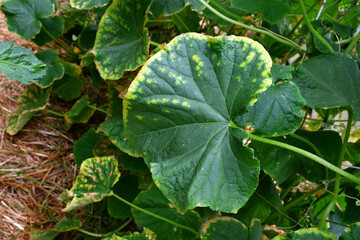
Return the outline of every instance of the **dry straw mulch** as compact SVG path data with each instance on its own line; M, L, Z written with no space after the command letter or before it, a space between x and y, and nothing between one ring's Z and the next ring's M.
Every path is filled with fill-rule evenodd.
M71 187L76 171L71 154L73 141L66 133L61 132L62 119L56 118L43 111L38 114L15 136L8 135L5 131L8 114L16 109L18 96L22 93L26 86L0 75L0 239L29 239L28 231L49 227L65 215L60 211L65 205L57 198L63 190ZM31 41L27 41L8 31L4 15L0 12L0 42L15 40L15 45L29 48L33 46Z

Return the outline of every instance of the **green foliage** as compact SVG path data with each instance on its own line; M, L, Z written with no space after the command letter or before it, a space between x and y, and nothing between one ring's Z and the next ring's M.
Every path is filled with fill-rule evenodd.
M21 47L15 47L12 40L8 42L0 42L0 70L4 75L10 79L16 80L24 84L28 84L31 82L36 82L43 77L46 73L46 65L38 59L32 54L30 50L25 49Z
M360 142L359 137L360 103L359 35L356 31L359 26L360 5L356 1L266 0L249 1L241 0L72 0L59 6L56 0L6 0L0 8L6 17L9 30L35 43L33 51L14 46L12 42L0 43L0 71L7 77L28 85L18 99L18 108L9 115L5 134L15 135L35 114L38 121L64 121L63 125L51 125L59 131L67 131L74 140L73 159L80 169L73 188L59 197L67 204L66 212L82 207L81 211L72 211L67 218L54 223L54 227L30 233L33 239L196 239L334 239L358 239L360 215L360 177Z
M123 76L124 71L135 70L144 63L147 58L149 45L148 29L143 27L146 22L146 18L144 14L150 4L150 0L115 0L107 10L99 25L94 48L95 54L95 60L102 78L115 80ZM144 16L144 17L135 17L137 16Z

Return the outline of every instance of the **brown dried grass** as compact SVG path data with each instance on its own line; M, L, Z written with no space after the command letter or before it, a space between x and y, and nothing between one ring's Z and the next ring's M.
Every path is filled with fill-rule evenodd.
M66 216L61 210L65 205L57 198L63 190L71 188L76 170L72 156L72 139L65 133L60 132L59 127L63 120L47 115L45 111L38 114L15 136L11 136L5 133L7 117L17 106L17 97L26 89L24 85L0 75L0 239L29 239L28 231L50 227L56 220ZM0 11L0 41L15 40L15 45L29 48L34 47L31 41L27 41L8 31L4 15Z

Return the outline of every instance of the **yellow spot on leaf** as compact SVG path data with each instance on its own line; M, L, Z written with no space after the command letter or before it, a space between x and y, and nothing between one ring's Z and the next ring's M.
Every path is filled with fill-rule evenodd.
M179 104L181 102L179 100L175 99L173 99L172 102L174 104Z
M182 106L190 108L191 107L189 103L187 102L182 102Z
M144 117L140 115L136 115L136 119L137 118L140 120L144 119L142 118Z

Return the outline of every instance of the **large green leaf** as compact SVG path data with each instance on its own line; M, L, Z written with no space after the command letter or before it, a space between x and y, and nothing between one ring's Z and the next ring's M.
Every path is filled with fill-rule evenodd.
M313 108L334 108L344 106L351 106L354 112L354 120L360 120L360 70L356 60L350 56L342 53L331 53L322 55L309 59L298 66L294 73L294 78L292 79L297 85L306 101L307 105Z
M152 0L115 0L107 10L106 14L102 17L96 37L94 48L95 52L95 59L99 71L103 79L118 79L128 70L134 70L143 64L147 58L150 41L149 42L148 31L144 26L146 22L146 12L151 1Z
M259 100L252 106L248 109L248 113L234 119L235 123L239 126L244 126L249 125L255 129L254 134L264 136L280 136L289 134L295 132L300 125L304 114L302 108L305 104L305 102L295 84L291 82L285 82L285 83L273 85L259 96Z
M324 232L316 228L310 228L306 229L301 229L294 232L287 233L286 235L280 235L274 238L274 240L321 240L336 240L336 238L333 234Z
M94 157L93 150L102 136L102 133L95 133L95 129L91 128L74 144L73 153L75 162L78 167L81 166L82 162L86 159L93 157Z
M20 83L27 84L31 82L36 82L46 74L46 65L35 57L30 50L20 47L15 47L12 40L8 42L0 42L0 70L7 78L19 81Z
M154 184L150 189L141 192L138 196L132 203L139 207L180 224L187 226L197 231L200 229L201 222L200 217L198 213L194 211L188 211L184 214L179 214L176 209L164 196ZM159 219L144 213L132 207L132 212L135 219L141 226L148 228L156 233L158 239L171 239L173 240L194 239L196 238L195 234L185 229L179 227L175 227L172 225Z
M271 23L276 23L282 19L286 14L286 13L290 12L290 8L288 4L287 4L285 0L254 0L250 1L246 0L231 0L231 5L233 8L241 10L252 13L255 12L261 12L266 20L270 22Z
M309 180L315 182L326 179L332 178L335 174L331 171L327 172L328 170L321 165L301 155L285 149L254 141L250 145L255 151L255 155L261 160L261 168L272 177L280 184L287 180L291 176L297 173L299 173ZM303 137L306 141L310 141L320 152L328 162L336 165L342 144L341 138L337 132L331 131L323 131L313 132L302 130L297 130L296 135ZM317 154L314 149L304 142L289 135L286 139L282 137L276 138L277 141L283 142L295 146L313 153Z
M58 38L63 32L64 30L64 20L62 17L58 16L53 16L55 17L49 18L41 19L42 27L41 31L39 32L33 40L37 45L42 46L51 41Z
M13 135L17 134L19 130L21 130L28 121L40 110L45 109L50 93L51 89L49 88L43 89L33 84L27 87L20 97L17 109L9 115L6 131L8 134Z
M204 240L219 240L240 239L244 239L244 240L248 239L248 231L246 227L240 222L236 219L229 217L223 217L219 218L216 218L205 223L203 227L201 239Z
M64 68L62 64L58 62L57 63L58 57L58 53L52 50L46 50L44 51L38 52L36 55L37 58L47 65L47 70L46 75L39 79L36 83L39 86L43 88L49 87L54 81L59 79L63 77L64 73Z
M56 5L53 1L47 0L9 0L2 3L1 10L5 15L7 19L7 23L9 30L18 34L18 35L27 39L30 39L35 36L39 32L42 25L40 19L46 18L52 15L55 11Z
M360 223L354 223L352 224L351 224L349 229L345 230L340 237L339 240L355 240L360 239Z
M71 7L79 9L92 9L90 8L105 6L107 3L108 5L109 0L70 0Z
M196 0L153 0L151 5L150 7L150 11L156 16L167 15L171 15L183 9L187 4L191 4L192 9L199 11L203 10L205 7L200 1Z
M157 239L155 234L149 230L148 229L144 229L144 230L142 233L134 232L132 234L123 236L120 237L114 234L112 236L108 237L107 237L103 240L155 240Z
M162 50L150 59L143 67L131 85L124 101L125 125L125 135L135 149L142 154L152 172L154 181L175 206L183 211L199 206L210 206L210 208L228 212L235 212L244 205L257 186L259 170L259 162L253 155L252 150L242 144L244 132L238 128L234 128L232 118L245 113L247 108L256 101L258 93L264 90L271 85L270 70L272 64L270 56L259 43L245 37L217 37L213 38L193 33L189 33L175 38Z
M96 157L94 158L90 158L84 161L81 166L80 171L77 177L74 185L70 191L68 191L68 196L71 200L63 211L66 212L92 203L101 201L104 197L111 196L113 193L111 189L119 179L120 175L119 171L117 167L117 160L112 157Z
M132 156L137 157L141 155L135 150L131 146L129 142L125 137L124 133L123 110L122 108L123 102L121 98L119 98L119 93L110 83L109 88L109 92L110 104L108 117L106 119L98 128L98 131L104 132L106 136L108 136L112 143L116 146L122 151Z

